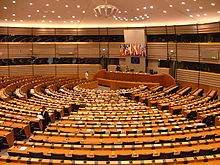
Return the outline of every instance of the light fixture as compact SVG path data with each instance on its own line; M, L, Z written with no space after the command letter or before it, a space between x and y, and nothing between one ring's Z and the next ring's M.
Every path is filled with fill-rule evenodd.
M95 8L94 9L95 15L99 16L99 17L103 16L107 18L108 17L110 17L117 14L119 10L118 8L112 5L107 4L107 0L105 0L105 4L103 5L99 5Z

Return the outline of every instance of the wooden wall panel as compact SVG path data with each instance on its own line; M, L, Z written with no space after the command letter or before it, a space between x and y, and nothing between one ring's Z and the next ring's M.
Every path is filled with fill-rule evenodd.
M109 44L109 58L120 58L120 47L121 43L117 43L119 44Z
M98 28L81 28L79 29L78 30L78 35L99 35L99 33L100 33Z
M0 27L0 35L7 35L8 34L8 30L7 27Z
M49 65L34 65L34 66L33 69L34 67L33 73L34 71L34 75L45 75L50 74L55 75L56 73L55 64L51 64Z
M9 58L13 59L14 58L31 58L32 54L32 45L30 44L10 44L9 47Z
M55 29L53 28L33 28L33 35L55 35Z
M196 34L197 32L197 25L195 24L193 25L181 25L175 26L176 30L176 34Z
M18 27L9 27L8 31L9 33L9 35L32 35L32 28Z
M124 30L127 28L109 28L108 31L108 35L124 35Z
M65 58L63 57L69 58L73 58L77 57L77 44L56 44L56 57ZM72 51L72 54L68 53L68 51ZM66 54L64 53L67 52Z
M99 58L99 44L88 44L84 45L85 44L81 45L78 45L78 56L80 57L82 57L93 58L91 57L95 58Z
M201 72L200 75L200 79L199 83L205 85L216 87L220 87L220 83L219 82L220 78L220 74L211 73L205 72Z
M33 47L33 55L39 58L48 58L46 57L50 58L55 57L55 44L34 44Z
M33 70L32 65L15 65L13 66L9 66L9 68L10 76L14 76L25 75L33 75Z
M186 61L197 62L199 61L198 46L197 44L178 44L177 47L177 57L178 61Z
M0 54L0 59L4 59L8 58L8 46L6 44L2 45L4 44L0 44L0 50L1 56Z
M57 28L55 31L56 35L77 35L77 33L78 33L76 28Z
M220 31L220 22L216 22L214 23L200 24L198 24L198 29L199 33L219 33Z
M148 44L147 47L147 53L148 59L159 59L163 60L167 59L167 44L161 43L156 43L158 44L153 43L152 44Z
M162 34L166 34L166 30L167 31L165 26L161 26L157 27L147 27L146 30L146 34L149 35Z
M9 75L8 68L9 70L8 66L0 66L0 76L9 76Z
M186 70L181 69L177 69L177 78L175 78L179 81L182 81L194 83L198 83L199 72L198 71Z

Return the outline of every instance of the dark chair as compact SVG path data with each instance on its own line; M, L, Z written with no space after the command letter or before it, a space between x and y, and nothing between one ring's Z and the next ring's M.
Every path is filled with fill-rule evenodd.
M109 160L109 156L107 155L95 155L94 158L95 161L108 161Z
M142 133L152 133L154 131L151 129L145 129L147 130L142 130Z
M192 140L201 140L202 138L202 136L193 136L189 139Z
M120 134L122 132L120 131L110 131L110 134Z
M190 151L181 151L179 156L178 154L178 157L190 157L194 156L194 151L192 150Z
M133 141L131 142L124 142L121 144L126 145L135 145L135 142Z
M198 152L198 156L208 155L212 155L214 153L213 149L200 149L199 154Z
M117 156L117 160L120 161L131 160L131 154L129 155L119 155Z
M216 134L212 134L211 135L207 135L206 134L205 139L214 139L216 136Z
M95 134L105 134L105 131L95 131Z
M153 154L139 154L139 158L138 156L137 160L151 160L153 158Z
M176 137L175 142L182 142L186 141L186 137L182 137L184 138L177 138Z
M176 126L172 128L171 131L180 131L181 129L181 127L178 127Z
M82 155L74 154L72 156L72 160L87 160L87 156L86 155Z
M166 159L173 158L174 157L173 153L174 155L174 152L162 153L164 152L160 153L160 154L159 158L162 159Z
M44 158L43 152L29 152L29 157L32 158Z
M64 160L65 158L65 154L61 154L51 153L51 159L59 159Z
M137 134L137 131L126 131L126 134Z

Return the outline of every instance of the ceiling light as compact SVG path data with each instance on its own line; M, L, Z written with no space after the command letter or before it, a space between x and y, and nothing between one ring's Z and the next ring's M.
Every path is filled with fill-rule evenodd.
M220 11L217 11L218 14L220 14Z
M61 18L61 16L56 16L59 18Z
M42 22L45 22L45 20L42 20Z
M44 19L46 16L43 16Z
M72 16L72 18L75 18L75 16Z
M46 6L49 6L49 4L46 4Z
M82 13L87 13L84 11L82 11Z
M66 23L65 19L63 22Z
M14 21L15 21L15 19L11 20Z
M182 6L183 5L187 4L185 2L181 2Z
M29 5L33 5L33 3L29 3Z
M35 10L38 12L39 12L39 10Z
M165 10L163 10L163 13L167 13L167 11Z
M143 7L144 10L148 9L146 8L148 7Z
M7 7L2 7L5 9L7 9Z
M189 17L193 17L193 15L189 15Z
M50 24L52 21L53 20L49 20Z
M173 7L173 5L169 5L169 7Z
M80 5L75 6L78 8L80 8Z
M200 14L195 15L198 17L200 17Z
M81 20L77 20L78 24L80 21Z
M8 21L8 19L3 19L6 21Z
M12 16L15 16L15 14L12 14Z
M73 21L69 21L72 23L73 23Z
M205 16L207 16L207 13L202 14Z
M66 5L64 6L67 8L70 6Z
M155 7L151 6L149 7L152 9Z
M124 11L124 13L127 13L127 11Z
M53 13L55 13L55 11L50 11Z
M130 19L130 21L135 21L132 19Z
M203 9L203 7L201 6L199 6L199 9Z
M16 2L17 1L13 1L11 2L15 4Z
M139 11L141 9L138 8L135 10Z
M110 17L114 15L118 15L117 14L119 10L118 8L112 5L108 5L107 2L107 0L105 0L105 4L103 5L99 5L95 8L94 9L95 14L98 16Z
M31 16L32 15L28 15L29 19Z
M23 20L20 20L20 22L23 22Z
M191 11L189 10L191 9L186 9L187 12Z
M212 6L215 6L215 3L211 3Z

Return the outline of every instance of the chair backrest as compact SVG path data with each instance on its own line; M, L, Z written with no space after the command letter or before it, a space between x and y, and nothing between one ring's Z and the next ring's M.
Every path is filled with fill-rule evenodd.
M59 159L64 160L65 158L65 154L61 154L51 153L51 158L54 159Z
M131 154L129 155L119 155L117 156L117 160L121 161L126 160L131 160Z
M97 161L108 161L109 160L109 156L107 155L95 155L94 160Z
M32 158L44 158L43 152L29 152L29 157Z
M73 154L72 156L72 160L86 160L88 158L86 157L88 156L84 155Z

